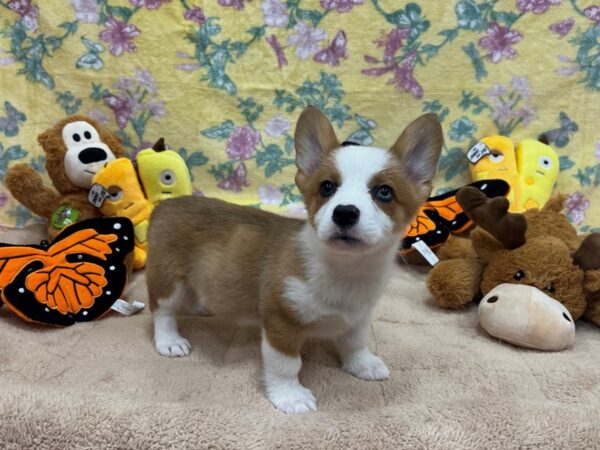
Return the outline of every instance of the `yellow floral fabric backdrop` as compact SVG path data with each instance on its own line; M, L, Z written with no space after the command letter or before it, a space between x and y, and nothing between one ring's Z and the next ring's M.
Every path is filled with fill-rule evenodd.
M303 203L293 183L293 127L300 110L309 103L322 109L334 123L341 139L380 146L391 145L406 124L423 112L436 112L443 122L446 142L434 190L438 193L470 182L466 152L482 136L501 133L517 141L546 132L562 163L556 190L567 194L568 217L582 232L600 228L600 93L600 6L583 0L463 0L457 1L311 0L0 0L0 179L12 163L26 161L43 174L44 158L35 136L67 114L85 113L106 124L120 136L131 157L161 137L185 158L192 174L195 192L270 209L300 211ZM37 219L13 200L3 185L0 191L0 224L19 227Z

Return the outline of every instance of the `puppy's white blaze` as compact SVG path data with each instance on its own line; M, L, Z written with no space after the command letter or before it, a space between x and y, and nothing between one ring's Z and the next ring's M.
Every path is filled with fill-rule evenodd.
M376 245L389 235L394 226L393 222L387 214L381 210L372 198L369 189L369 181L378 173L385 169L391 162L390 155L386 150L374 147L354 146L347 146L336 150L334 154L335 163L341 177L341 183L333 197L315 214L315 222L318 236L321 240L326 240L339 231L332 219L333 210L339 205L355 205L360 211L359 223L347 231L349 235L368 245Z
M277 408L286 413L299 413L312 411L316 410L316 400L312 392L301 385L298 379L298 374L301 367L301 356L293 357L284 354L273 347L269 342L263 328L262 337L261 348L263 359L265 388L269 399Z

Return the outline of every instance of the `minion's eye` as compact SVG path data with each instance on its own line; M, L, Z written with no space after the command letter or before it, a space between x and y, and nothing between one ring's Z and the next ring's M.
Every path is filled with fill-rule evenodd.
M122 199L123 196L123 192L119 187L115 186L110 186L108 190L109 197L111 201L116 202Z
M160 180L162 184L169 186L175 183L176 179L176 177L172 170L168 169L161 172L160 176Z
M552 168L553 164L551 158L550 158L546 156L541 156L538 161L540 166L545 169L549 169Z
M518 270L513 276L513 278L517 281L521 281L525 276L524 272L522 270Z
M497 152L494 152L490 153L489 157L490 161L494 162L495 163L499 163L503 161L504 157L505 156L501 153L496 151Z

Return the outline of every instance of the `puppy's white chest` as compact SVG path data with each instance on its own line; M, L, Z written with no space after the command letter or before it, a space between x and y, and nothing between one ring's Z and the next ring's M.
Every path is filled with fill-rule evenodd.
M286 279L285 299L296 314L302 323L310 325L315 331L315 335L321 337L331 337L341 334L354 327L367 318L375 299L370 298L363 292L359 292L347 287L322 285L309 283L294 277Z

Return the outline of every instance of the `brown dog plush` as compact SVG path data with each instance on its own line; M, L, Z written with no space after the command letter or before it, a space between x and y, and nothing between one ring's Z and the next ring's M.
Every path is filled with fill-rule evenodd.
M590 235L582 242L562 211L564 201L558 197L550 200L542 210L533 209L521 214L508 213L509 201L501 196L490 200L475 188L464 188L457 195L457 200L467 214L479 226L471 234L469 239L453 237L439 252L440 261L429 273L427 285L440 307L455 309L463 307L503 283L524 284L536 287L562 303L570 312L574 320L583 316L600 326L600 234Z
M27 164L18 164L10 168L5 179L6 185L13 197L34 213L49 220L48 231L51 238L55 237L61 229L70 224L83 219L100 216L100 212L88 202L87 198L93 175L108 162L124 155L124 149L119 139L100 124L91 118L80 115L73 115L62 120L38 136L38 141L45 153L46 159L45 167L55 189L46 186L41 176Z

